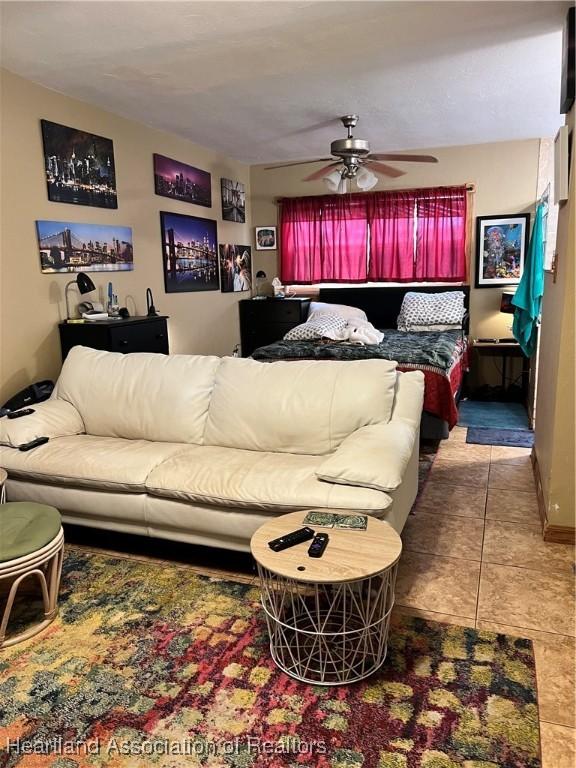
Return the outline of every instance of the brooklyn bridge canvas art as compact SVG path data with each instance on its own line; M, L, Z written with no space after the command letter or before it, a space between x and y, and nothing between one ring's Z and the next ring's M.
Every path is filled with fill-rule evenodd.
M217 242L217 225L215 220L166 212L160 212L165 284L166 293L196 291L219 290Z
M132 229L126 226L87 224L64 221L50 221L42 220L36 222L42 273L105 271L128 271L134 269L133 252Z

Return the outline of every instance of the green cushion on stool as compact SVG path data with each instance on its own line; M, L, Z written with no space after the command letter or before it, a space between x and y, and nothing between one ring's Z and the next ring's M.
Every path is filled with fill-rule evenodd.
M37 551L53 540L58 533L61 526L61 520L59 511L53 507L41 504L29 502L10 502L0 506L0 563L16 559Z

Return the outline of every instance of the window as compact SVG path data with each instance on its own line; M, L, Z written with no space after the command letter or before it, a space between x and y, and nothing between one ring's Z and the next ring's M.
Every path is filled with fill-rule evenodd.
M281 260L281 278L284 283L351 282L384 281L404 282L425 281L461 282L466 279L466 243L467 195L464 186L345 195L335 195L284 199L281 203L280 230Z

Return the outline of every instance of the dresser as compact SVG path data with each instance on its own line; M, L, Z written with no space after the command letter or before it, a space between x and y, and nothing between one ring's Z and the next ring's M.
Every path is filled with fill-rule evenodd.
M114 318L98 321L87 321L83 323L60 323L59 327L62 357L63 361L73 346L80 345L97 349L122 353L139 352L152 352L168 354L169 350L167 324L167 316L159 316L151 317Z
M292 328L306 321L310 305L310 299L294 298L277 299L272 297L264 299L248 299L239 301L241 343L242 357L249 357L255 349L279 340Z

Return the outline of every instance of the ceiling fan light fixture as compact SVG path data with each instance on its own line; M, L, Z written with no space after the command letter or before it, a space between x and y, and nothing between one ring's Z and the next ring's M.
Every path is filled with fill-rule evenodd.
M335 170L323 178L323 180L326 185L331 192L336 193L342 180L341 172L339 170Z
M356 176L356 181L357 185L360 190L367 191L373 188L378 183L378 179L376 175L369 170L361 166Z

